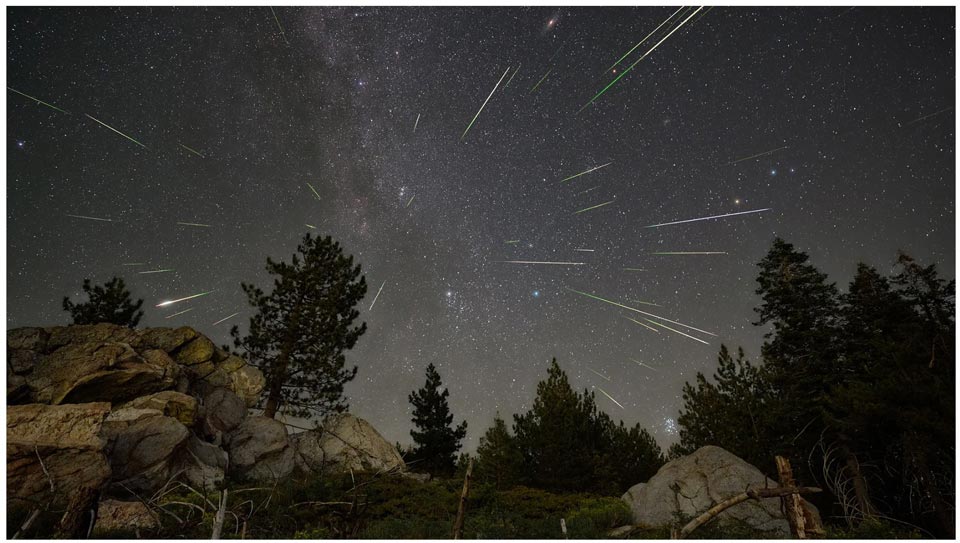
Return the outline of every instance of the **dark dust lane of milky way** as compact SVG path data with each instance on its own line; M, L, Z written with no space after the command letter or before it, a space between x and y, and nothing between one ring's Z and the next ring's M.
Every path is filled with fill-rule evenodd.
M682 385L699 371L712 372L720 344L741 345L755 359L765 330L753 326L757 264L777 235L793 243L842 286L861 260L888 272L899 248L939 267L946 278L954 275L954 9L790 8L525 8L274 8L177 8L8 8L7 327L66 324L62 296L78 296L84 277L100 283L120 274L148 310L140 326L193 326L221 344L252 316L239 282L268 285L265 257L289 259L305 231L331 235L361 262L369 287L360 312L369 329L347 358L360 372L346 390L354 413L368 419L391 441L410 442L409 392L422 385L425 365L435 363L449 389L452 412L470 423L469 450L498 411L504 416L529 408L551 357L556 356L576 387L596 390L600 408L629 423L641 422L666 446L674 440ZM209 293L160 308L157 303ZM670 17L654 37L631 49Z

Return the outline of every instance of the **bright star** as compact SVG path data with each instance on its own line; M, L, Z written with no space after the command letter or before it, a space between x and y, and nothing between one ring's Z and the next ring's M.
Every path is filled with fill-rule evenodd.
M540 292L539 290L535 290L534 292L533 290L532 296L536 298L540 296Z

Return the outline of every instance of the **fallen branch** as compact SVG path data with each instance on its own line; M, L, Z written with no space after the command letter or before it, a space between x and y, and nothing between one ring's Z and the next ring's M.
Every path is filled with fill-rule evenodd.
M227 489L224 489L221 494L220 505L215 517L211 539L215 540L220 538L221 533L225 517L228 493Z
M680 530L676 537L684 540L689 534L702 525L708 522L727 509L750 499L757 500L768 498L777 498L793 494L805 494L822 492L820 488L812 487L781 487L777 488L771 488L751 489L722 501L691 521Z
M11 539L18 539L28 531L33 523L40 514L42 510L38 508L33 510L31 514L21 526Z

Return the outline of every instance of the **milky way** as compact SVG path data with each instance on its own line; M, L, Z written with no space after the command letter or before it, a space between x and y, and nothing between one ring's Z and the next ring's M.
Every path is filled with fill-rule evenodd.
M596 402L612 416L647 426L664 446L674 439L682 386L699 371L712 372L721 342L756 357L764 330L753 326L757 264L778 234L811 254L812 261L843 287L860 259L888 273L899 248L954 275L954 9L716 8L696 13L660 43L663 30L608 72L607 68L677 10L665 7L576 9L168 8L125 9L8 8L7 94L7 327L67 324L60 299L79 295L84 277L100 283L120 274L147 310L141 326L193 326L220 344L228 342L228 328L251 318L240 281L269 287L265 258L289 259L304 232L330 234L361 262L369 290L359 309L369 329L347 357L360 371L346 390L353 412L371 421L389 440L410 443L409 392L423 384L425 366L434 362L450 392L452 413L469 421L468 446L472 449L498 410L505 418L529 406L553 356L579 389L603 390ZM717 333L692 341L649 319L575 293L586 292L626 305L642 299L660 316ZM655 228L646 226L755 210L769 211ZM169 300L206 292L187 308L155 307ZM577 266L515 265L510 262L583 262ZM577 112L615 77L623 76L593 103Z

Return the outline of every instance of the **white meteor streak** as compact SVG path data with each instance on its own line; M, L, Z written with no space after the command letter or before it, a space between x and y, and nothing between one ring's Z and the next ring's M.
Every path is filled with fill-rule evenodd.
M596 386L593 388L596 388L605 396L614 403L620 407L620 408L625 410L624 406L607 393L601 388Z
M634 362L643 367L645 367L653 371L657 371L656 369L638 360L631 358L630 360L634 361Z
M652 228L671 225L687 223L700 221L711 220L748 214L758 213L771 210L773 208L764 208L761 209L739 212L725 214L713 216L689 219L657 224L646 226L646 228Z
M511 68L508 67L505 71L496 85L482 105L475 116L468 125L464 132L461 136L460 140L462 141L465 136L474 123L485 106L507 74Z
M573 175L563 179L560 181L561 183L592 172L603 168L613 163L612 161L605 164L591 168L587 170Z
M185 226L204 227L209 227L212 225L198 223L184 222L177 222L176 224Z
M147 271L137 272L139 274L151 274L168 272L175 271L174 269L158 269L156 270L151 270Z
M372 309L378 298L385 284L385 281L384 281L378 291L374 298L368 311L372 310Z
M205 292L178 299L166 301L159 303L154 307L164 307L172 304L191 299L206 295L216 291L208 291Z
M680 331L667 326L658 322L653 321L649 319L644 319L655 325L660 326L666 329L707 345L709 345L709 343L705 341Z
M633 322L646 328L656 333L660 332L656 329L646 324L629 317L624 317L626 318L632 322Z
M93 117L88 114L84 114L92 120L116 133L142 147L146 149L147 147L143 144L135 139L125 134L101 121Z
M728 254L727 252L715 251L670 251L666 252L655 252L649 253L655 255L715 255Z
M587 369L596 375L604 379L609 382L612 380L608 377L592 369L588 368Z
M538 261L509 260L507 261L497 261L503 263L526 264L530 264L557 265L583 265L586 263L580 262L560 262Z
M718 335L697 328L650 313L646 312L615 302L605 299L595 295L575 290L568 287L564 287L569 291L595 299L613 305L655 318L691 329L715 337Z
M68 214L65 216L76 218L90 220L106 222L115 222L111 219L107 219L87 216L84 216Z
M574 249L575 251L584 252L595 252L595 250L593 249Z
M421 115L418 113L413 130L413 131L415 134L419 121Z
M175 313L165 317L165 319L168 319L185 313L193 310L193 308L188 308L188 309Z
M230 315L213 323L212 326L218 325L219 324L239 314L239 311L235 313Z

